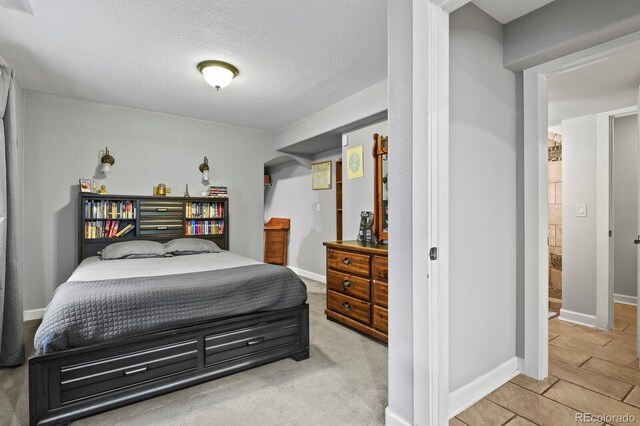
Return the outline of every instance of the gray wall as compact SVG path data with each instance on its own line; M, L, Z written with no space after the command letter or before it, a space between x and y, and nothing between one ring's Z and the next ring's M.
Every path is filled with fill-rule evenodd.
M265 188L264 209L264 220L266 221L273 217L283 217L291 219L287 257L287 265L324 276L326 272L325 267L325 251L323 241L334 241L336 237L335 160L341 156L341 149L337 149L318 154L312 158L312 162L332 161L332 190L312 190L311 170L294 160L270 168L269 172L272 179L272 187ZM321 212L316 211L319 203Z
M389 161L389 175L391 182L403 182L389 193L389 206L406 206L391 211L392 219L389 228L390 237L389 246L389 311L393 313L389 317L389 361L388 404L389 410L412 424L413 418L413 350L412 245L412 215L410 206L412 205L412 141L413 57L413 9L412 1L403 0L388 2L389 60L389 138L392 148L393 161Z
M624 36L640 30L640 2L636 0L557 0L505 25L504 38L504 65L515 72Z
M562 178L563 186L562 209L563 239L563 309L589 315L596 315L596 224L596 116L590 115L562 121L563 151ZM576 217L576 204L587 204L587 217Z
M173 195L182 195L186 183L194 196L204 189L198 167L205 155L209 158L211 170L211 184L228 186L230 195L230 247L233 251L255 259L262 259L263 163L273 152L274 132L234 126L76 100L26 91L25 151L28 167L25 173L25 251L29 264L25 271L25 310L43 308L55 287L66 280L75 267L77 259L77 240L78 178L93 178L98 168L100 150L108 146L116 161L112 174L101 182L111 194L151 195L152 187L161 182L172 188Z
M456 390L514 357L516 348L516 173L516 75L503 68L502 25L471 3L450 15L450 18L450 236L450 391ZM473 362L469 362L470 349L473 353Z
M388 122L384 121L346 134L348 145L343 147L342 152L344 177L343 190L343 240L356 240L359 228L361 211L374 211L374 159L372 155L373 143L373 134L378 133L382 135L388 135ZM364 177L350 180L347 177L347 149L363 145L363 157Z
M631 115L614 119L613 160L612 172L613 176L614 252L614 294L637 297L637 247L633 242L638 230L638 122L637 114Z

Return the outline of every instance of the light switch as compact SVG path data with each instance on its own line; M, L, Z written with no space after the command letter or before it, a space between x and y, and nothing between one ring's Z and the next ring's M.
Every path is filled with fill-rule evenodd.
M316 203L316 209L318 213L321 211L320 203Z
M587 205L585 204L576 204L576 216L579 217L586 217L587 215Z

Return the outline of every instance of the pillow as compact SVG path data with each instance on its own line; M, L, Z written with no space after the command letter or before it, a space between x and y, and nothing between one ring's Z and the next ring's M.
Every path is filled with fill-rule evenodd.
M164 245L158 242L145 240L138 240L136 241L132 241L120 242L108 245L102 251L98 252L102 260L143 258L164 257L166 253Z
M164 244L166 253L173 255L187 255L203 253L218 253L222 250L213 242L208 240L196 238L181 238L172 240Z

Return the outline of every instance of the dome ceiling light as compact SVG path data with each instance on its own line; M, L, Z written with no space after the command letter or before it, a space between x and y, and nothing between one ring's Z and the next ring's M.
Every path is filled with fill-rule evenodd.
M221 61L211 60L201 62L197 66L198 69L202 74L207 83L219 90L227 86L231 83L232 79L238 76L239 72L237 68L231 64Z

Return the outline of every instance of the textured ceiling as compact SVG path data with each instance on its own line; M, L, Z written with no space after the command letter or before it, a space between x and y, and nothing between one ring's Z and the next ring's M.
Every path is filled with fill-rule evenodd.
M383 0L333 0L329 2L313 0L175 0L170 1L136 0L71 0L60 2L29 0L33 14L0 8L0 56L12 67L24 88L71 97L209 120L270 129L279 129L387 78L387 2ZM237 66L241 73L230 86L217 92L206 83L196 68L197 63L209 59L225 60Z
M503 24L505 24L511 21L529 13L555 0L473 0L474 4Z
M613 110L638 104L638 99L640 80L640 44L634 43L591 64L571 69L551 76L548 81L549 126L556 126L564 119Z

